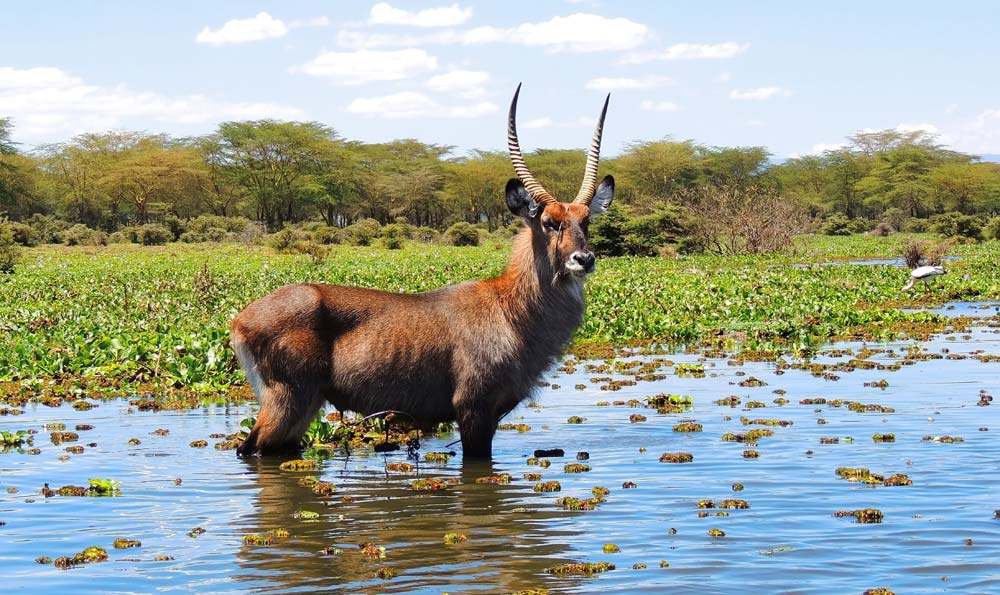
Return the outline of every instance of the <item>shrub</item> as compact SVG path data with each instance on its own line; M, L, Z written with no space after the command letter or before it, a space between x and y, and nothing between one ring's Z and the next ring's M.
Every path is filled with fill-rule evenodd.
M982 236L982 223L979 218L971 215L967 215L957 212L949 212L943 214L932 216L929 229L946 237L973 240L979 240Z
M310 240L300 241L293 243L289 251L296 254L304 254L310 257L314 265L318 265L324 260L328 253L327 247Z
M321 244L327 245L334 244L338 244L342 242L344 237L344 233L340 228L328 226L320 226L313 231L313 236L315 241Z
M37 235L35 231L30 225L23 223L10 222L6 224L13 234L14 242L19 245L28 247L37 245L38 241Z
M162 218L161 224L169 230L171 234L171 241L177 241L181 236L183 234L189 230L188 224L189 223L170 213Z
M599 256L619 256L625 254L625 230L628 219L628 210L617 203L613 203L607 211L591 221L589 238L592 250Z
M173 239L173 235L169 228L163 225L157 224L146 224L138 227L138 237L139 243L147 246L158 245L164 245Z
M789 248L793 243L794 237L807 229L808 219L801 207L783 198L772 189L764 186L750 185L724 184L693 188L686 202L692 215L689 227L692 237L708 251L721 255L736 254L757 254L780 251Z
M925 240L909 239L900 246L900 253L908 267L912 269L925 265L940 265L949 252L952 245L952 241L948 239L936 242Z
M989 240L1000 240L1000 215L992 218L984 225L982 230L983 238Z
M667 205L650 214L634 218L627 221L624 228L624 248L626 253L633 255L650 256L658 254L661 247L677 242L686 232L685 226L683 222L684 212L682 208L674 205Z
M35 213L24 222L31 227L34 232L37 242L43 244L57 244L63 242L62 232L69 228L70 224L51 216Z
M928 231L930 227L930 223L928 219L918 218L910 218L905 221L902 231L909 233L924 233Z
M883 221L878 223L873 229L867 232L867 234L872 236L879 237L887 237L893 233L893 228L887 223Z
M826 217L820 228L820 232L825 235L832 236L844 236L851 235L850 220L842 214L838 213L834 213Z
M187 226L188 231L205 234L209 229L220 229L228 233L241 234L248 226L253 225L251 221L243 217L227 217L215 215L201 215L188 221Z
M94 243L94 239L95 231L83 224L75 224L64 232L62 235L64 243L68 246L86 245L90 245Z
M418 227L414 227L411 232L411 239L425 243L432 243L438 241L441 234L435 229L428 227L420 226Z
M909 217L906 212L896 207L893 207L886 210L882 215L879 223L888 226L890 231L900 231Z
M20 248L15 241L14 231L11 225L4 220L0 220L0 273L8 274L13 273L20 258Z
M383 246L389 249L398 249L402 248L404 238L407 238L408 224L393 223L382 228L382 242Z
M458 222L449 227L445 235L451 245L456 246L478 246L480 241L480 230L470 223L464 222Z
M359 246L367 246L380 236L381 230L381 225L374 219L366 218L358 221L344 229L345 236L351 244Z
M141 243L140 236L140 228L137 226L125 226L120 228L117 233L121 234L125 241L124 243L132 243L136 244Z

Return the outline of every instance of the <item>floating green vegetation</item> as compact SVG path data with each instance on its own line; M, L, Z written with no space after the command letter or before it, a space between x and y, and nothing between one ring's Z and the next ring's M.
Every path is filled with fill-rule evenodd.
M718 504L719 508L726 509L747 509L750 507L748 501L741 499L724 499Z
M723 537L726 535L725 532L717 528L710 528L708 531L708 535L712 537Z
M922 441L929 441L943 443L959 443L964 442L964 438L957 436L934 436L926 435L922 437Z
M880 587L868 589L864 591L863 595L896 595L893 591L886 587Z
M615 565L609 562L585 563L577 563L561 564L543 569L545 573L558 575L577 574L592 575L616 569Z
M530 481L536 482L541 480L542 474L538 473L527 472L522 475L523 479Z
M107 551L103 547L97 546L91 546L76 554L71 557L59 557L55 559L54 564L57 568L68 569L84 564L107 561L108 557Z
M588 452L584 451L581 451L576 454L576 459L581 461L590 459L590 456Z
M298 510L293 513L292 517L297 520L312 521L320 519L320 514L316 512L312 511L304 510Z
M202 534L206 533L206 529L199 527L195 527L188 532L188 537L196 538Z
M94 478L88 479L89 487L87 491L89 496L117 496L121 494L120 489L121 483L110 479L103 479Z
M883 379L878 381L865 382L863 386L873 388L878 388L884 390L888 388L889 384L887 380Z
M592 468L588 465L580 463L568 463L564 465L564 473L578 473L589 472Z
M79 440L79 436L76 432L66 431L50 432L50 440L55 445L59 445L65 442L71 442Z
M713 500L709 499L702 499L697 502L698 508L703 509L708 509L715 508L715 504Z
M739 382L738 385L742 387L758 387L767 386L766 382L757 378L753 376L749 376L748 378Z
M834 513L833 516L838 517L854 517L857 523L866 524L873 524L882 523L883 519L883 514L880 510L872 508L863 509L840 511Z
M745 489L743 484L741 483L733 483L731 487L732 490L736 492L742 491Z
M674 367L675 374L680 377L687 377L702 378L706 376L704 365L700 364L686 363L679 363Z
M703 425L695 422L683 422L673 426L673 431L676 432L690 433L693 432L703 432Z
M424 460L428 462L447 463L452 457L454 453L446 452L429 452L424 454Z
M487 476L476 478L475 483L480 484L509 484L511 481L511 475L507 473L502 473L502 474Z
M142 546L141 541L124 538L116 538L113 543L113 547L116 549L122 549L137 548Z
M688 463L693 461L693 456L691 453L683 452L674 452L672 453L668 452L662 454L659 459L660 462L669 463Z
M722 406L736 407L740 405L741 401L739 397L735 395L730 396L713 401L714 404Z
M192 448L203 448L207 447L207 443L208 444L206 440L196 440L191 442L190 441L189 446Z
M516 431L522 433L528 432L531 430L531 426L527 424L521 423L522 424L505 423L497 426L497 431Z
M561 491L561 484L557 481L553 480L544 482L536 483L533 488L533 491L538 492L556 492Z
M610 554L614 553L618 553L621 551L619 546L613 543L604 544L602 549L604 553Z
M358 545L361 554L370 560L383 559L386 557L387 551L384 546L380 546L370 542L364 542Z
M467 542L468 538L465 534L461 533L446 533L444 536L444 543L450 545L455 545Z
M882 443L895 442L896 438L894 433L876 433L872 435L873 441L877 443Z
M303 459L297 459L283 462L279 465L279 469L283 471L315 471L320 467L316 461Z
M280 540L289 538L289 532L282 528L277 528L262 534L251 534L245 535L242 539L243 545L264 546L272 545Z
M754 459L759 458L760 454L758 450L748 449L742 452L742 457L746 459Z
M411 488L416 491L435 491L447 489L451 484L447 479L441 478L430 478L426 479L418 479L411 482Z
M639 423L647 421L647 417L643 415L639 414L631 414L629 418L630 423Z
M763 555L770 556L780 553L791 551L794 549L792 546L779 546L777 547L759 551L759 553Z
M389 580L398 576L398 571L392 568L388 567L379 567L374 573L375 578L383 580Z
M572 416L567 419L567 423L572 424L580 424L584 423L585 419L585 418L576 415Z
M411 472L414 470L414 466L408 462L391 462L386 464L386 471L403 472Z
M604 502L604 498L595 497L595 498L584 499L568 496L559 498L555 501L556 505L568 510L579 511L592 510L596 509L598 505Z
M335 485L329 482L323 481L316 481L311 487L312 493L319 496L330 496L336 493L337 489Z
M24 430L19 430L14 432L4 431L0 431L0 447L7 448L20 446L24 444L30 444L31 436Z

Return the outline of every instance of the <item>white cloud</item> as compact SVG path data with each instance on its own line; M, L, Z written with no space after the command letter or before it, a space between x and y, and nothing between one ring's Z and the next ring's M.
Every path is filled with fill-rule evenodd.
M679 110L679 106L673 102L665 101L656 102L651 100L644 100L641 104L642 109L649 111L671 112Z
M396 8L383 1L374 5L370 10L369 22L373 24L403 25L421 27L445 27L459 25L469 20L473 12L471 8L463 9L457 4L420 10L415 12Z
M732 58L747 51L751 47L749 43L726 42L718 44L703 44L681 43L675 44L662 51L631 54L622 59L624 63L637 64L653 61L708 59L725 59Z
M321 16L317 17L313 17L306 19L299 19L293 20L288 23L288 28L315 27L324 27L330 25L330 19L326 16Z
M545 22L521 24L511 28L484 26L467 29L453 29L419 35L401 35L347 30L338 33L338 45L353 49L370 49L384 47L411 47L425 45L474 45L492 43L509 43L542 48L550 52L571 52L578 53L628 50L637 47L649 37L649 27L624 18L610 18L593 14L578 13L563 17L555 17Z
M333 51L323 52L309 62L293 70L313 76L331 78L335 84L348 85L356 85L374 81L389 81L407 79L435 70L437 66L437 59L421 49L407 49L392 51L376 51L363 49L355 52L337 52Z
M778 95L789 95L790 92L780 87L760 87L762 88L744 89L733 89L728 96L732 99L739 100L762 101Z
M400 118L430 116L435 117L468 118L479 116L497 111L498 107L490 102L479 102L467 105L443 105L426 95L418 92L407 91L380 97L362 98L356 98L347 107L347 111L357 114L390 118Z
M490 79L489 73L482 71L455 70L431 77L425 85L432 90L437 92L456 95L469 98L478 97L485 95L485 85Z
M638 89L647 89L662 86L670 82L666 77L650 76L641 79L631 78L614 78L602 77L589 80L585 85L585 88L609 91L615 90Z
M227 119L257 119L261 118L300 119L306 115L301 110L287 106L265 102L228 102L215 100L201 95L169 96L133 90L124 85L109 87L85 84L82 80L58 68L42 67L23 69L0 67L0 113L14 118L16 136L30 142L49 142L84 132L96 131L136 124L135 120L165 123L186 129Z
M555 17L542 23L523 23L509 32L515 42L530 46L541 46L553 52L563 51L578 52L617 51L632 49L644 42L650 33L648 27L625 18L610 18L594 14L576 13L565 17Z
M196 42L217 46L228 44L243 43L281 37L287 34L289 28L282 20L273 18L266 12L260 12L255 17L246 19L235 19L227 21L221 28L213 30L206 26L196 37Z
M554 123L552 119L547 117L541 117L524 122L521 126L521 128L528 129L539 129L551 127Z
M729 82L732 78L732 74L728 71L724 71L715 76L713 81L721 83Z

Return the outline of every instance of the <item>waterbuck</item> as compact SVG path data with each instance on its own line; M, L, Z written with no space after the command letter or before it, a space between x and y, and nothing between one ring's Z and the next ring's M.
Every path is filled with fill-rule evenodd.
M516 109L520 85L512 98L508 118L508 146L517 179L508 180L505 192L506 206L528 224L513 241L512 253L505 271L496 278L462 283L419 294L397 294L368 289L320 284L300 284L283 287L247 306L232 322L232 346L261 406L255 425L237 452L242 455L265 454L296 449L303 434L325 401L339 409L369 414L389 410L400 411L423 423L458 420L464 457L489 459L498 420L529 395L540 375L560 355L584 314L583 281L595 268L595 256L588 245L588 217L604 212L613 201L614 179L608 175L597 185L600 143L609 97L604 103L588 153L583 183L572 203L559 202L536 181L524 162L516 131Z

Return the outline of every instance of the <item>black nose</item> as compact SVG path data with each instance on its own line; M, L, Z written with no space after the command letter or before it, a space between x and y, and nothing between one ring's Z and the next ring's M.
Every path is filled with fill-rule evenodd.
M578 263L586 269L589 269L593 267L596 259L595 255L591 252L575 252L572 257Z

